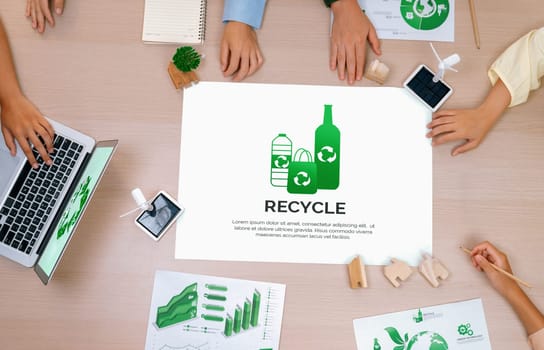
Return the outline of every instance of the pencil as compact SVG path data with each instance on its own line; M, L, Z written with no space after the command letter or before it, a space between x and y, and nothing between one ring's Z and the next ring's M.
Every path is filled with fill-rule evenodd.
M494 269L508 277L512 279L518 283L529 288L532 288L532 286L526 282L520 279L508 272L490 262L490 264ZM472 254L470 250L462 246L460 246L460 250L461 249L465 252L470 255Z
M475 10L474 0L469 0L469 4L471 17L473 29L473 33L476 45L477 48L480 49L480 40L478 26Z

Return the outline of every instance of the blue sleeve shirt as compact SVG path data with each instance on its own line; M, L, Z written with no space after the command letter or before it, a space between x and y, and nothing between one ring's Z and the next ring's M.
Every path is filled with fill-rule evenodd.
M224 5L223 22L232 21L236 21L248 24L257 30L261 27L266 0L225 0Z

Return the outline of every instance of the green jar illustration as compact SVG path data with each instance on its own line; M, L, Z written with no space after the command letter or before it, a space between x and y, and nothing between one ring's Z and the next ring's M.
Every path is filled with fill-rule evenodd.
M339 187L340 167L340 130L333 124L332 115L332 105L325 105L323 124L320 125L315 131L314 149L315 151L315 162L317 166L318 189L335 189Z
M270 181L273 186L282 187L287 187L288 179L288 169L291 162L292 154L292 143L285 133L280 133L277 137L272 140L271 159L271 166Z

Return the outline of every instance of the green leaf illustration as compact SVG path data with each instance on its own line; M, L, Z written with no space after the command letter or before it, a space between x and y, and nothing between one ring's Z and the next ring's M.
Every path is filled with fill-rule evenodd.
M394 350L404 350L404 345L398 345L400 346L396 346L395 345Z
M386 327L385 329L388 333L390 337L393 342L400 345L404 345L404 343L403 339L399 333L395 328L391 327ZM395 348L395 350L400 350L396 348ZM405 346L401 347L404 348L404 347Z
M174 64L180 71L185 72L189 72L195 69L199 66L201 59L199 54L192 47L184 46L177 49L174 55L172 61L173 59Z
M405 333L404 340L405 338L405 342L408 342L409 338L408 333Z

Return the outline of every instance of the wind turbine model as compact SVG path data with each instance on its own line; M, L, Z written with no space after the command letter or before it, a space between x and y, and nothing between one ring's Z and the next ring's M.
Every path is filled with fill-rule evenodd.
M455 53L455 54L449 56L443 60L439 56L432 43L429 43L435 56L439 62L438 66L438 70L436 74L435 74L433 78L433 82L436 83L443 78L446 70L450 70L455 72L459 72L456 69L452 68L455 64L459 63L461 59L459 55Z

